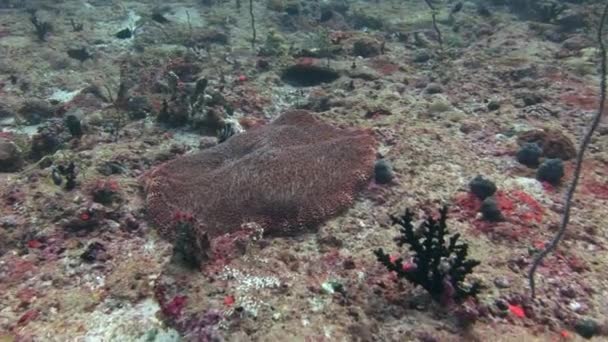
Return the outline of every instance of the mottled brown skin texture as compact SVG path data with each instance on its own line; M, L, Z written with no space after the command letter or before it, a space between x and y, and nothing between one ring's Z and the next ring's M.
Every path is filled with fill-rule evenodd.
M577 153L575 145L569 137L557 129L546 128L544 129L537 129L528 131L521 134L518 138L518 142L520 145L524 143L532 143L537 142L542 149L544 156L550 158L559 158L564 160L568 160L575 157Z
M175 235L173 217L176 211L191 213L204 231L208 233L211 238L238 230L243 222L255 222L261 225L266 233L277 234L288 234L314 227L330 217L348 208L353 202L357 193L367 185L372 174L375 160L376 141L370 131L338 128L323 122L306 111L289 111L269 124L235 136L217 146L177 158L158 167L144 177L148 215L165 238L173 239Z

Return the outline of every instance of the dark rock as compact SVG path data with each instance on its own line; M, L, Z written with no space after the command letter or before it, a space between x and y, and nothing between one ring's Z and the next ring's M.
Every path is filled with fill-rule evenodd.
M509 304L506 300L502 299L497 299L495 302L496 307L500 310L503 311L504 311L508 310L509 306Z
M427 51L423 50L422 51L418 51L416 52L413 60L417 63L424 63L430 60L431 58L431 56Z
M7 118L12 118L16 117L16 113L7 105L3 103L0 103L0 119Z
M507 277L498 277L494 279L494 283L496 287L501 288L508 288L510 287L510 283Z
M560 14L556 20L556 24L558 24L561 30L566 32L570 32L585 28L587 26L586 22L587 20L586 15L583 11L583 9L576 9L572 8L567 10Z
M484 219L488 221L493 222L501 221L503 217L497 202L493 197L487 197L482 203L480 210L482 214Z
M205 43L209 44L210 43L224 45L228 43L229 41L229 36L224 32L217 30L211 30L205 32L199 37L197 38L199 43Z
M103 163L97 167L97 171L101 174L105 176L108 176L118 174L122 174L126 172L127 171L127 167L126 167L119 162L117 161L108 161Z
M363 11L356 11L352 16L352 24L355 28L360 29L365 28L375 30L381 30L384 24L383 19L379 17L373 16Z
M64 121L67 129L73 137L79 137L83 134L82 129L81 122L79 117L73 114L71 114L66 116Z
M531 168L538 167L540 158L543 152L541 148L539 147L537 143L524 143L520 148L516 155L516 157L518 162Z
M102 254L105 254L105 248L101 243L97 242L92 242L94 243L89 244L86 249L81 256L80 256L82 260L88 263L92 263L98 260L104 259L105 258L101 258Z
M18 171L21 167L23 162L21 152L19 148L13 142L8 139L0 138L0 172L11 172Z
M579 50L590 47L594 45L593 41L584 35L580 34L579 34L572 36L565 40L562 44L562 49L571 50Z
M477 197L482 200L483 200L491 196L496 192L497 188L495 184L491 180L485 179L482 175L478 175L469 183L469 187L471 192Z
M296 64L284 70L281 76L282 81L290 85L298 87L306 87L319 85L325 83L329 83L334 81L339 78L340 75L335 71L331 69L310 64Z
M126 28L122 30L121 30L115 34L115 37L119 39L128 39L132 37L133 35L133 33L131 29L130 28Z
M256 68L263 71L269 70L270 66L270 62L266 59L258 59L256 62Z
M35 99L24 101L22 106L18 111L21 117L29 124L39 124L45 119L52 117L56 113L57 107L52 105L48 102L43 100Z
M129 113L129 117L134 120L143 119L152 111L152 107L147 97L143 96L133 96L128 99L127 104L127 109Z
M18 222L17 217L14 215L10 215L6 216L0 217L0 227L5 228L13 228L17 226Z
M596 335L600 332L600 326L595 320L589 319L581 319L575 324L574 329L579 335L587 339L589 339Z
M381 184L386 184L391 182L394 178L394 174L390 163L384 159L381 159L375 162L374 169L374 176L376 183Z
M38 132L32 136L31 145L29 156L34 159L38 160L46 155L54 153L58 149L60 148L61 144L65 142L70 138L65 130L66 126L62 119L50 119L42 126L38 128Z
M437 83L430 83L426 86L425 91L428 94L433 94L442 93L443 91L443 89L441 85Z
M84 62L84 61L92 58L94 56L84 47L80 48L78 48L70 49L66 50L69 57L80 61L80 62Z
M557 185L560 181L564 174L564 167L562 159L546 159L540 166L537 172L537 180L547 182L553 185Z
M370 38L362 38L354 42L352 52L353 55L358 56L365 58L373 57L381 54L382 50L382 43L374 39Z
M478 131L483 127L476 121L463 121L460 126L460 131L465 134L468 134L477 131Z
M497 101L496 101L493 100L488 103L487 107L489 111L495 111L499 109L500 107L500 103Z
M523 94L521 98L525 107L530 106L543 102L543 99L539 95L531 93L525 93L527 94Z

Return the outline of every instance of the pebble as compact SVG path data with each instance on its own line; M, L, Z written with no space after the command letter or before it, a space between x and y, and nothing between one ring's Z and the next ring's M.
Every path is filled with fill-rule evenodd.
M487 107L489 111L495 111L499 109L500 107L500 103L497 101L493 100L488 103Z
M494 284L499 288L506 288L510 287L510 283L507 277L499 277L494 280Z
M16 226L17 224L17 219L15 215L10 215L8 216L0 217L0 227L7 228L12 228Z
M465 134L468 134L477 131L481 130L481 126L482 125L477 122L473 121L465 121L460 124L460 131Z
M428 94L433 94L442 93L443 91L443 89L441 85L436 83L429 83L426 87L425 92Z

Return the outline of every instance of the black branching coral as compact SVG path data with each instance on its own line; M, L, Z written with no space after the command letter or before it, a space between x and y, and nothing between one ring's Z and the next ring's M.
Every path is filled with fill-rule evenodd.
M409 245L409 249L413 252L412 263L404 263L402 258L393 259L381 249L374 251L377 258L389 271L394 271L399 278L404 278L416 285L422 286L435 300L447 304L454 302L461 302L469 297L475 297L481 289L479 282L466 287L464 283L465 278L480 262L476 260L467 260L468 248L467 243L458 243L461 234L455 234L449 237L446 223L448 210L447 206L440 209L440 218L436 220L429 216L416 230L412 222L414 215L408 208L403 216L397 217L391 215L392 223L400 226L400 236L395 239L398 246Z

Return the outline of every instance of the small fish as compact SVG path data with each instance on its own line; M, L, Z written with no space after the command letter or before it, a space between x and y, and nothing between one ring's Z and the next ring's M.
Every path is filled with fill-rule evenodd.
M69 49L67 52L68 56L74 59L76 59L82 62L88 59L92 58L92 54L89 53L85 47L77 49Z
M463 3L461 2L459 2L453 6L450 13L453 14L457 13L461 11L463 7Z

